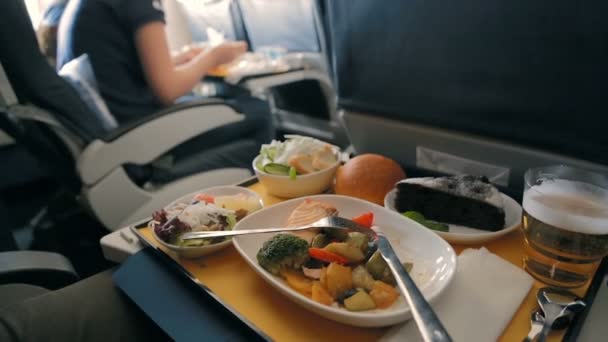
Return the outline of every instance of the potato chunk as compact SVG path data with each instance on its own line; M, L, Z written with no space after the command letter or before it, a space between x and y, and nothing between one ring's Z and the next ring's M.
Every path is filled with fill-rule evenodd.
M326 279L327 289L329 293L334 299L338 297L342 292L349 290L353 288L352 279L352 273L351 268L347 266L343 266L336 263L331 263L328 267L326 273Z

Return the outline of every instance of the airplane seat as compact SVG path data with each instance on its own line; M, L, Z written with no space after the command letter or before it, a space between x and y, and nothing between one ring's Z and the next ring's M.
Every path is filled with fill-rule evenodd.
M178 7L176 10L177 14L184 16L187 32L180 33L183 35L189 34L192 42L204 43L210 40L208 29L212 29L222 34L226 40L247 40L238 9L233 0L220 0L207 2L203 2L192 0L165 0L164 5L167 12L167 5L172 6L171 3L175 3ZM179 24L172 21L168 26Z
M316 28L314 22L314 2L310 0L300 0L288 2L284 2L269 0L237 0L245 27L249 35L251 47L254 51L265 46L281 46L292 52L319 52L320 48Z
M15 140L33 152L61 183L65 184L108 229L115 230L127 224L149 216L151 212L184 194L210 186L235 183L251 175L247 168L225 168L201 169L210 153L221 156L257 148L253 140L243 139L205 150L184 161L184 165L177 165L174 176L170 170L162 170L166 182L154 183L145 181L152 162L183 142L215 128L242 120L243 115L223 101L216 99L201 100L180 104L107 132L97 116L93 114L74 89L52 69L38 49L36 38L23 1L9 0L0 2L0 117L4 127Z
M285 48L287 52L300 54L304 68L312 71L309 76L283 84L270 87L267 92L279 127L286 131L309 135L344 145L348 141L338 121L335 109L335 93L328 75L328 70L324 47L324 34L319 23L319 14L314 0L301 0L284 2L268 0L237 0L252 51L262 51L264 47L277 46Z
M51 252L35 251L12 251L0 253L0 309L50 292L78 282L80 278L70 261L61 254Z
M323 35L318 26L315 10L315 3L310 0L301 0L285 2L258 0L253 1L221 0L205 2L193 0L164 0L166 27L169 44L172 49L178 50L188 44L209 42L208 28L220 32L229 40L245 40L252 51L261 51L260 48L271 46L285 47L288 52L297 53L297 57L289 61L305 70L299 73L287 73L287 75L254 75L243 78L235 85L216 77L205 77L197 88L197 92L230 99L245 89L255 96L269 100L278 131L310 135L342 145L347 141L345 135L337 120L335 109L334 92L327 74L326 60L322 48Z
M59 289L78 281L79 277L70 261L62 255L54 252L34 251L13 251L0 253L0 307L5 306L45 293L51 290Z
M468 0L447 4L442 1L325 1L328 40L331 44L332 75L338 96L338 109L356 153L380 152L397 160L412 172L447 174L468 173L486 175L498 185L521 191L526 168L550 164L567 164L603 172L608 171L608 117L604 114L608 109L603 87L608 73L608 45L604 44L608 28L603 17L608 4L601 1L578 3L563 1L528 2Z

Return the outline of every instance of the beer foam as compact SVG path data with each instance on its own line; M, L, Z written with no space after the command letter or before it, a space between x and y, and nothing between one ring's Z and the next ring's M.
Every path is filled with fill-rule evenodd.
M588 234L608 234L608 191L599 187L586 183L574 181L556 179L558 180L547 180L538 185L533 186L525 191L523 201L523 207L526 212L535 218L543 222L569 231Z

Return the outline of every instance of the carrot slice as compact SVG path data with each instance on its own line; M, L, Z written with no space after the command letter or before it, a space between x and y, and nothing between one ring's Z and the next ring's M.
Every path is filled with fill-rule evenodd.
M368 212L363 214L352 219L352 220L360 225L365 226L363 227L371 228L372 224L373 224L374 216L373 212Z
M348 263L348 259L338 254L330 252L320 248L309 248L309 254L312 258L331 263L334 262L340 264L346 264Z
M382 309L390 307L397 299L399 296L399 292L392 286L381 281L375 281L372 289L369 293L377 307Z
M311 295L313 300L319 303L326 305L331 305L334 301L330 294L328 292L318 281L314 281L312 287L311 291L312 293Z
M296 271L290 270L286 270L280 273L285 279L289 286L298 292L306 296L310 297L312 292L312 288L313 282L300 273Z

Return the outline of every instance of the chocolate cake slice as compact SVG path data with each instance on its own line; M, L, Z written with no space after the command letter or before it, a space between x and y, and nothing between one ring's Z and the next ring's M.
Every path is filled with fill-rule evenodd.
M505 224L505 216L501 194L496 187L489 183L488 178L469 175L432 178L413 178L404 180L397 183L397 191L394 205L398 212L415 211L419 212L427 219L445 223L454 224L490 231L497 231L503 229Z

